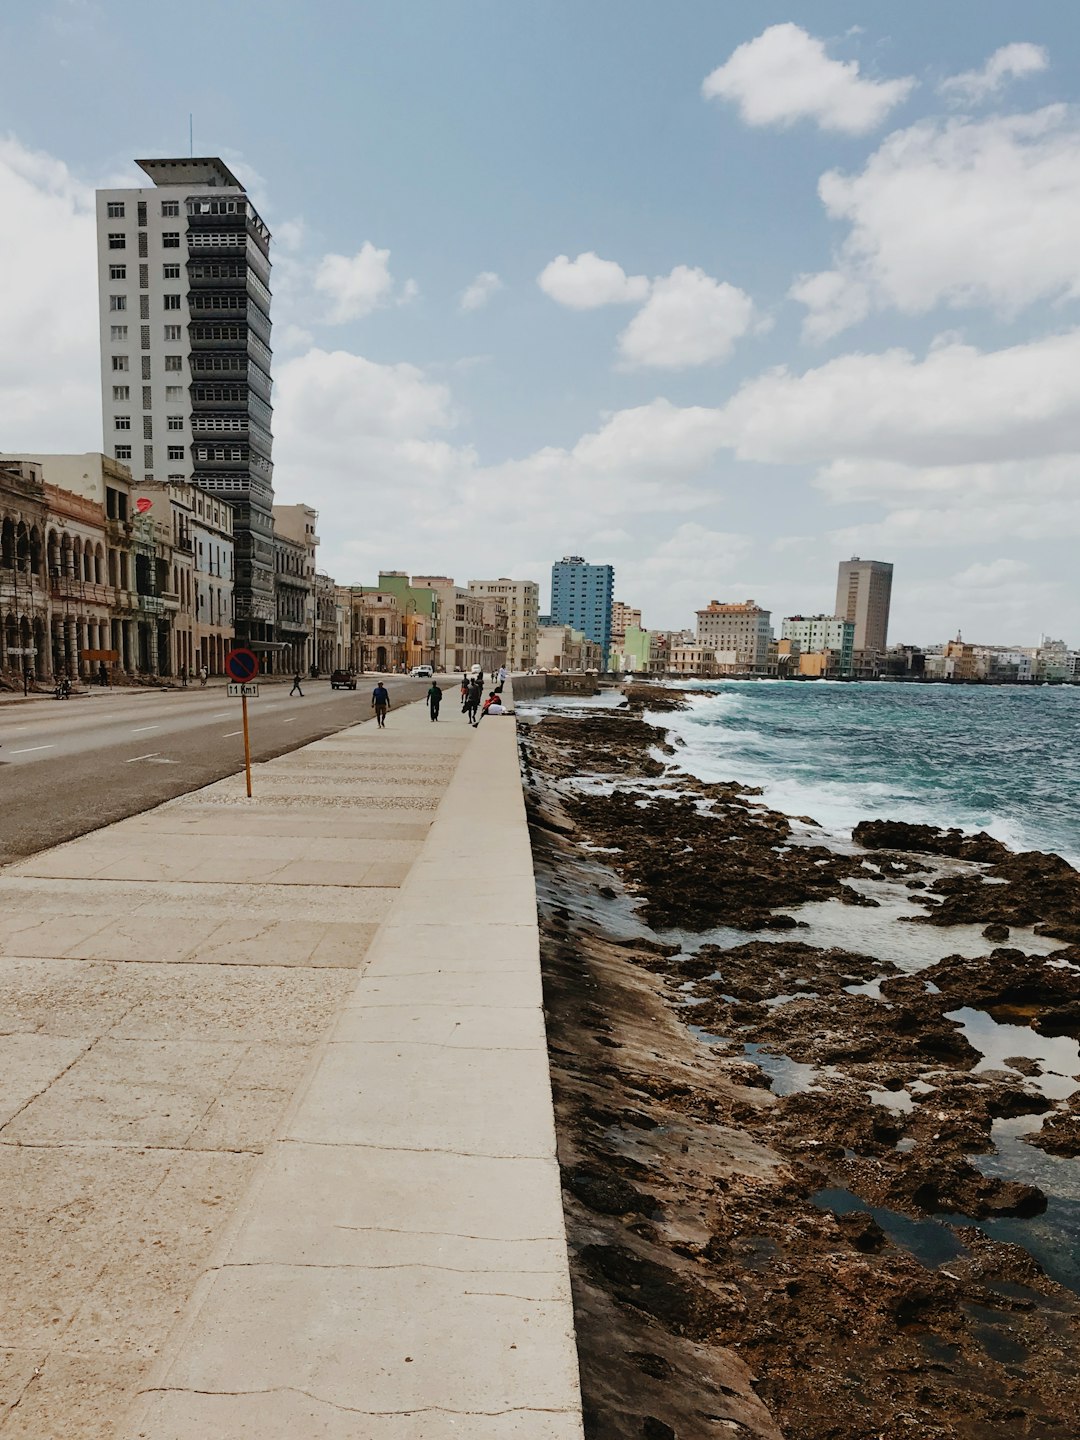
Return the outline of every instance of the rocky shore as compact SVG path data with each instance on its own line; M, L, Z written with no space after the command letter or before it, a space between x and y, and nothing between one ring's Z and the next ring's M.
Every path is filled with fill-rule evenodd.
M737 781L710 785L678 772L666 731L643 714L688 703L679 692L636 686L623 709L552 715L522 730L522 756L541 904L545 993L587 1421L590 1440L697 1440L715 1436L845 1440L1075 1436L1080 1412L1079 1271L1066 1241L1080 1206L1039 1183L1042 1168L1076 1177L1080 1114L1068 1066L1052 1059L1080 1037L1080 876L1056 856L1013 854L993 838L877 820L859 827L851 847L829 846L811 818L782 816ZM927 941L931 957L913 963L880 941L888 933ZM815 918L835 912L845 920L845 945L820 943ZM1013 1038L1018 1052L990 1060L984 1028L999 1046Z

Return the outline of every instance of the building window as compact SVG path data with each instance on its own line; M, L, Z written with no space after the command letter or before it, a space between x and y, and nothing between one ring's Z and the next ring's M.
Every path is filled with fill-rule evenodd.
M115 372L126 372L129 368L129 363L127 355L114 355L112 358L112 370Z
M171 431L182 431L184 427L184 419L183 415L169 415L167 418L167 429Z
M109 267L109 278L113 281L120 281L126 279L126 264L111 264Z
M115 312L126 311L127 307L127 299L126 295L118 294L112 294L110 297L110 311Z
M161 213L162 217L178 217L180 212L179 209L179 201L175 200L163 200L161 204Z
M111 250L122 250L126 248L126 235L122 232L110 232L108 235L108 248Z
M117 460L130 461L132 454L132 449L131 445L125 444L119 444L115 446L115 457Z
M127 415L116 415L114 418L114 428L119 431L131 429L131 418Z
M181 307L181 296L178 294L165 294L163 297L163 308L167 311L178 311Z
M184 447L171 445L167 447L167 459L171 461L182 461L184 458Z
M167 342L181 341L182 326L173 324L166 324L164 327L164 340Z
M119 342L126 341L128 337L128 329L127 325L112 325L110 328L110 338L112 342Z
M164 361L164 368L166 372L180 372L182 369L182 357L178 355L166 355Z
M176 385L169 385L165 387L165 397L167 402L174 402L183 400L183 387Z
M179 232L163 232L162 237L162 244L163 248L180 248L180 236Z
M178 263L167 263L163 265L163 278L167 280L180 279L180 267Z
M113 385L112 392L114 402L125 402L130 400L130 386L126 385Z
M114 219L120 219L125 218L125 202L111 201L107 203L107 218Z

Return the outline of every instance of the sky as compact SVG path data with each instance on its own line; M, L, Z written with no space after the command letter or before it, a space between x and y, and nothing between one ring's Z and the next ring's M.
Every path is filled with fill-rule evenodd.
M0 0L0 451L100 450L93 188L141 181L133 158L187 153L191 115L196 154L221 155L241 176L274 235L275 492L320 510L320 566L344 583L373 582L380 568L472 578L537 578L546 603L551 563L568 552L615 565L617 598L642 608L646 626L680 629L708 601L754 598L774 615L833 611L837 562L854 554L895 564L891 641L1032 644L1045 632L1080 646L1080 117L1079 14L1057 0L905 0L904 5L638 0L228 0L154 6L143 0Z

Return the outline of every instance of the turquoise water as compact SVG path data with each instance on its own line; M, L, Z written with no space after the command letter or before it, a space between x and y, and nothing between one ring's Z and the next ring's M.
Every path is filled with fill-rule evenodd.
M732 779L765 787L767 802L787 814L810 816L832 833L845 834L862 818L890 818L985 830L1016 848L1054 851L1080 866L1080 687L987 688L877 683L719 682L696 685L701 694L690 711L654 717L686 742L677 757L680 765L703 780Z

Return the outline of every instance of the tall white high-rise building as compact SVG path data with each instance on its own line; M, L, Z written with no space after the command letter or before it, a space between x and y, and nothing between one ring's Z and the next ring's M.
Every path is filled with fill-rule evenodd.
M150 183L146 187L97 191L102 403L105 453L129 465L137 482L187 480L234 506L236 637L254 643L274 639L274 590L269 233L237 178L217 157L138 160Z

